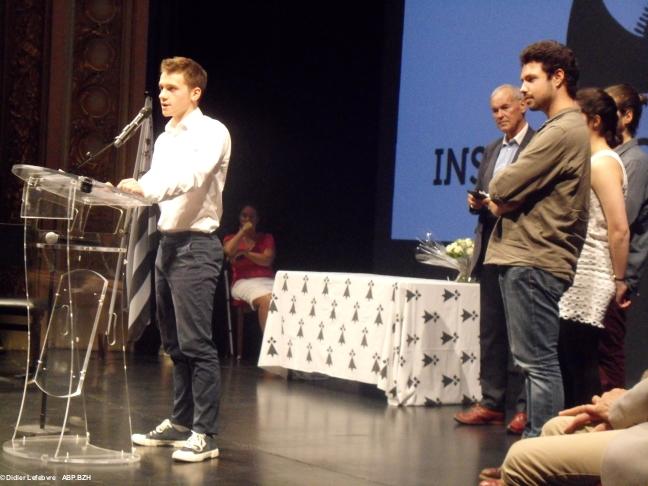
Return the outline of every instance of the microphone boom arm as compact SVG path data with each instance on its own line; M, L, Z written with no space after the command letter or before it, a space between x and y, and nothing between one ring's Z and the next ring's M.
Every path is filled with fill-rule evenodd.
M109 143L94 154L86 153L87 158L76 167L77 171L93 160L97 159L101 155L102 155L112 147L119 148L137 132L146 118L151 115L152 109L146 106L140 110L135 118L127 125L124 128L118 136L113 141Z

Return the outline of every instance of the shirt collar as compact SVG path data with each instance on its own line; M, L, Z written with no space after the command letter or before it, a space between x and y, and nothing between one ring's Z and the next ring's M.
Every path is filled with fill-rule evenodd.
M626 152L631 148L638 145L638 140L635 138L633 138L627 142L623 144L618 146L614 149L617 154L622 155Z
M506 136L506 134L503 138L503 145L506 146L511 145L515 140L515 143L519 146L522 142L527 133L529 126L526 122L524 126L511 140L507 141Z
M562 110L557 113L552 117L544 121L540 127L538 129L536 133L543 129L543 128L551 122L566 115L567 114L572 112L576 112L579 113L581 109L574 107L570 107Z
M165 132L174 133L179 133L187 130L197 123L198 121L203 115L199 107L197 107L183 117L183 118L175 127L171 125L172 120L169 120L165 126Z

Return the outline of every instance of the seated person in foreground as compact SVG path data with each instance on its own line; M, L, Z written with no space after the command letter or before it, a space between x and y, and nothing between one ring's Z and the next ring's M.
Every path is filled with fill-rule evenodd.
M548 421L543 428L542 436L519 441L511 447L501 468L490 468L482 471L480 486L562 484L595 485L601 482L603 486L636 486L648 484L648 463L645 459L648 454L648 381L644 372L644 379L630 390L614 389L600 396L594 396L591 404L581 405L561 412L559 416Z
M275 255L275 244L272 235L265 233L257 233L256 228L258 221L258 214L256 208L251 205L245 205L239 215L240 228L236 234L227 235L224 239L224 251L229 259L232 269L232 281L231 296L235 299L244 301L257 311L259 323L262 331L264 330L271 298L274 276L272 265Z

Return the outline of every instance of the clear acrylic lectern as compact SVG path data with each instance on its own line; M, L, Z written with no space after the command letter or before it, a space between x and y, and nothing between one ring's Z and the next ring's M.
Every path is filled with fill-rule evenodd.
M27 298L36 298L49 303L36 369L29 370L30 357L28 350L25 384L13 438L2 445L5 453L41 461L92 464L126 464L140 460L131 443L131 426L125 355L126 323L122 312L124 301L122 267L127 250L127 231L132 208L149 205L145 199L119 191L112 186L89 178L37 166L13 165L12 172L24 181L21 215L25 230L24 249ZM120 404L106 402L108 397L124 397Z

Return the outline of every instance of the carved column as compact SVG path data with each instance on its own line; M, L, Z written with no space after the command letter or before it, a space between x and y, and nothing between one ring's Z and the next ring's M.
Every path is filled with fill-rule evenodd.
M0 83L0 167L2 174L0 181L0 221L16 223L20 221L19 215L22 186L18 179L10 175L11 165L20 163L25 164L43 165L44 155L44 138L45 100L47 99L48 49L50 2L38 0L5 0L0 7L0 17L2 21L2 55Z
M8 175L12 165L22 163L74 171L85 157L85 153L95 151L112 140L122 127L142 106L144 97L147 35L148 31L148 0L2 0L0 4L0 19L2 23L0 78L0 170L8 176L0 178L0 222L19 222L21 183ZM132 174L136 143L132 142L124 149L110 152L79 171L97 179L115 181Z
M144 99L149 0L0 0L0 129L0 222L20 223L22 182L9 173L13 164L31 164L69 171L76 170L88 151L94 151L111 141L121 128L142 106ZM134 140L118 151L113 150L77 172L99 179L115 181L131 176L137 144ZM16 268L0 268L0 272L5 276L3 290L4 296L22 280L23 268L17 261ZM0 252L4 243L0 237Z
M127 146L128 152L111 150L82 168L78 168L88 153L95 153L105 145L111 142L121 128L142 106L144 98L146 34L148 4L146 0L129 1L125 0L85 0L76 2L74 6L73 36L74 42L69 82L70 88L69 120L61 120L68 131L69 147L56 147L65 150L67 157L65 168L102 180L116 181L128 175L128 168L132 167L135 142ZM69 84L64 78L63 84Z

